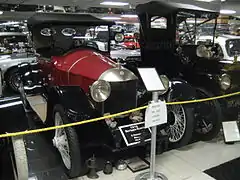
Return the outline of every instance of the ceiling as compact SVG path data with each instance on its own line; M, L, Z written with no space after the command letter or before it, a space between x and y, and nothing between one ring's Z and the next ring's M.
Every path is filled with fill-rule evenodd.
M48 5L69 6L77 6L81 8L82 9L86 9L90 7L107 7L99 4L105 0L0 0L0 4L17 4L38 5ZM221 0L213 0L211 3L198 1L196 0L167 0L167 1L184 3L189 4L191 4L218 11L222 8L223 9L230 9L235 10L237 11L237 15L240 15L240 1L238 0L226 0L225 2L221 2ZM125 9L133 8L138 4L144 3L149 1L151 0L110 0L112 1L129 2L131 6L124 6ZM109 7L111 6L106 6Z

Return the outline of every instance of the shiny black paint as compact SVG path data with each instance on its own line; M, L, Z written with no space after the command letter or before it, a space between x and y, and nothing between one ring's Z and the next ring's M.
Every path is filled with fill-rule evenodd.
M9 132L7 133L13 132L24 131L28 129L29 128L28 123L27 117L26 117L22 102L20 98L21 97L4 97L0 98L0 112L1 118L0 127L0 131L1 135L3 133Z
M187 82L178 78L179 79L176 78L172 79L171 80L171 86L170 90L168 94L168 102L170 102L174 100L180 101L193 100L194 100L196 96L196 92L194 88Z

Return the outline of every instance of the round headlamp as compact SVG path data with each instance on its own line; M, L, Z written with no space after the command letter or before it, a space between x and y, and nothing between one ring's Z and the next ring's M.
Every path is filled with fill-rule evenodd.
M220 79L220 83L221 89L226 90L230 88L231 86L231 79L229 75L227 74L223 74Z
M94 101L99 102L104 102L110 95L111 91L111 87L109 83L103 80L98 80L94 82L90 88L91 97L92 97Z
M170 84L168 77L165 75L161 75L159 76L162 83L165 89L159 93L163 94L167 92L169 88Z

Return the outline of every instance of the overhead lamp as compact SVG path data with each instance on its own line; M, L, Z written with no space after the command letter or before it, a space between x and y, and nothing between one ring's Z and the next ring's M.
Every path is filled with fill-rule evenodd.
M107 16L100 19L107 20L120 20L122 18L118 17L115 17Z
M4 14L3 13L3 11L0 11L0 15Z
M233 10L222 9L221 11L220 9L220 14L235 14L236 12L237 11Z
M107 1L103 1L105 2L101 2L100 5L114 6L126 6L130 4L127 2L119 2Z
M195 0L197 1L206 2L211 2L215 0Z
M124 14L122 15L121 16L121 17L126 18L137 18L138 16L134 14Z
M116 24L127 24L127 22L125 21L115 21Z

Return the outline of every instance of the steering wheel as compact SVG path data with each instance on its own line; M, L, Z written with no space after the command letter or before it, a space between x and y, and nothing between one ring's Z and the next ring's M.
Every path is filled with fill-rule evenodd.
M184 44L182 43L183 39L183 38L187 38L187 44L189 42L193 42L194 37L195 35L194 36L195 31L194 30L190 30L190 31L185 32L183 35L179 36L179 44Z

